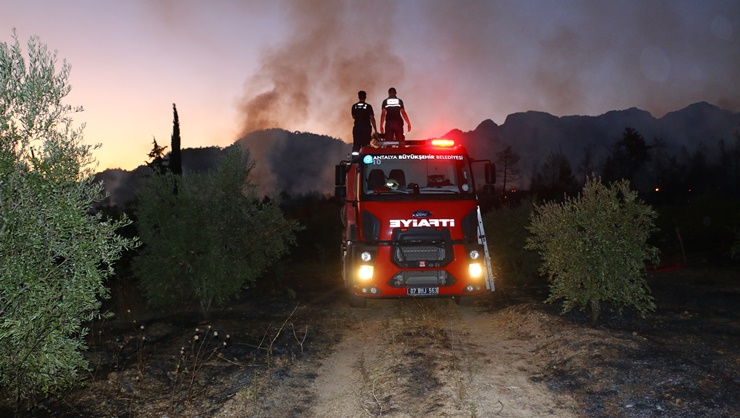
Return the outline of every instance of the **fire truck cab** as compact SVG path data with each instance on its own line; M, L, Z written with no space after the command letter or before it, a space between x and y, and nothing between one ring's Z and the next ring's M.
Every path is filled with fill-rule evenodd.
M381 142L374 146L364 148L336 166L335 175L335 194L343 203L341 214L343 232L341 248L343 280L350 297L351 306L364 307L368 299L377 298L452 297L460 304L468 304L474 297L494 290L494 280L473 175L473 163L484 163L486 185L495 183L495 170L489 160L471 160L464 147L446 139L435 139L423 141Z

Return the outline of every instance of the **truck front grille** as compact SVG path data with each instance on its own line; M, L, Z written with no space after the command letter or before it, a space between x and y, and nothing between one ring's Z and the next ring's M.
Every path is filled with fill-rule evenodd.
M445 259L446 252L444 246L418 245L399 245L394 248L394 257L401 263L405 262L426 261L441 261Z
M437 268L442 267L448 264L452 261L453 255L452 246L449 229L417 228L410 228L406 230L398 229L393 230L392 245L392 257L395 264L403 268Z
M449 286L455 283L454 277L444 270L430 270L426 271L404 271L397 274L387 283L392 287L404 287L408 286L417 287L428 287Z

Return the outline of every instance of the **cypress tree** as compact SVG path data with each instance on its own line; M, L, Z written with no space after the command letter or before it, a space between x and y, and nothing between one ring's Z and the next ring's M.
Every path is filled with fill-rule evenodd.
M176 175L182 175L181 139L180 136L179 120L176 106L173 102L173 130L171 140L171 152L169 166L171 172Z

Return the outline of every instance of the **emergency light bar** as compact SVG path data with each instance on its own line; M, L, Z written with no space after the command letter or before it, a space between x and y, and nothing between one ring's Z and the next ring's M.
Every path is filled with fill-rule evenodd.
M455 146L455 142L453 140L441 138L437 138L439 139L432 139L431 141L431 145L437 147L451 147Z
M434 138L436 139L422 140L410 140L404 142L404 146L431 146L441 148L449 148L454 147L457 145L454 140L442 138ZM401 145L401 143L397 141L377 141L376 146L380 148L388 147L392 147Z

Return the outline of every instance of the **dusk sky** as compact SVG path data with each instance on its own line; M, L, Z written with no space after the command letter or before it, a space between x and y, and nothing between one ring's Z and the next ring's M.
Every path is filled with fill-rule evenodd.
M155 137L160 145L169 145L172 128L172 103L177 104L183 147L228 146L247 132L272 127L323 134L351 142L351 106L359 89L366 90L379 122L380 104L392 85L404 101L414 129L407 138L418 139L444 134L453 128L470 131L486 118L502 125L509 114L535 109L557 115L598 115L608 111L638 107L658 117L696 102L706 101L731 111L740 112L740 0L533 1L367 0L202 1L0 0L0 42L11 43L14 27L23 48L33 34L72 66L70 104L86 108L74 120L86 123L85 141L104 145L94 154L102 168L132 169L145 162Z

